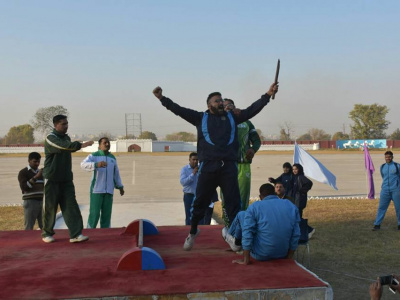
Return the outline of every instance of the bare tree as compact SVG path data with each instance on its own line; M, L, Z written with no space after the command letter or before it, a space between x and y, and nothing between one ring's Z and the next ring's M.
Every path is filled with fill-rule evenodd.
M293 124L290 122L284 122L284 124L282 125L280 125L280 140L284 141L288 141L292 140L292 134L294 133Z
M256 133L257 132L259 136L261 141L265 141L266 139L264 135L263 137L263 134L261 130L260 129L256 129Z
M64 107L60 105L56 105L58 106L52 106L38 109L33 117L31 121L32 125L35 130L43 135L48 133L49 132L53 129L53 124L52 120L54 116L59 115L63 115L67 116L69 115L68 110Z

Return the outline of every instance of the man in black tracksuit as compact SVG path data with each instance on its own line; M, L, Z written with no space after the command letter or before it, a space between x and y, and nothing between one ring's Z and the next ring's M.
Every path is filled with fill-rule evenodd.
M162 95L162 90L159 86L153 90L153 94L157 97L166 108L190 123L197 127L197 150L200 163L198 181L195 198L193 206L190 235L185 239L184 250L189 250L193 247L194 241L200 231L197 227L198 223L205 216L205 211L209 205L209 200L219 185L226 200L226 212L231 223L240 210L241 202L237 178L237 155L239 146L237 138L236 125L244 122L258 114L268 103L271 96L278 91L278 86L276 82L271 86L268 92L246 109L226 112L223 106L223 100L220 93L216 92L209 95L207 99L208 110L205 112L200 112L182 107L175 103L170 99Z

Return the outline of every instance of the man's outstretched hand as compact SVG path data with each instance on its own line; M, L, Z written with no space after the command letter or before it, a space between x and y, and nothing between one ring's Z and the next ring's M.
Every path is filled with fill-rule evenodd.
M161 99L163 97L162 92L162 88L158 86L159 87L156 87L153 91L153 93L155 96L156 97L159 99Z
M278 92L279 84L278 82L274 83L270 86L270 87L268 92L266 93L270 96L271 96L277 93Z
M93 141L89 141L81 144L81 148L83 148L93 145L94 142Z

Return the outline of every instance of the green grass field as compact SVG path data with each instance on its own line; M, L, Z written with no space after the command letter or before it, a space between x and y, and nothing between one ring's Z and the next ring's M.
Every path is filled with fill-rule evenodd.
M309 269L332 286L334 293L334 299L369 299L368 289L371 282L379 276L400 273L400 258L399 249L400 233L397 229L397 223L393 204L390 205L380 231L373 232L372 229L379 200L366 200L310 200L304 212L304 218L308 218L309 224L315 228L316 232L310 241L311 263ZM219 201L215 208L215 219L221 223L221 207ZM382 299L397 299L385 286ZM300 263L305 247L300 246L298 250ZM304 264L307 268L307 254L304 254Z

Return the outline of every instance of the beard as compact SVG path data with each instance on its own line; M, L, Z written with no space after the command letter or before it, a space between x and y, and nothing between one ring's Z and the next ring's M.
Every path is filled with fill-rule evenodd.
M220 115L224 114L224 110L223 106L220 106L216 107L210 107L210 110L213 114Z

